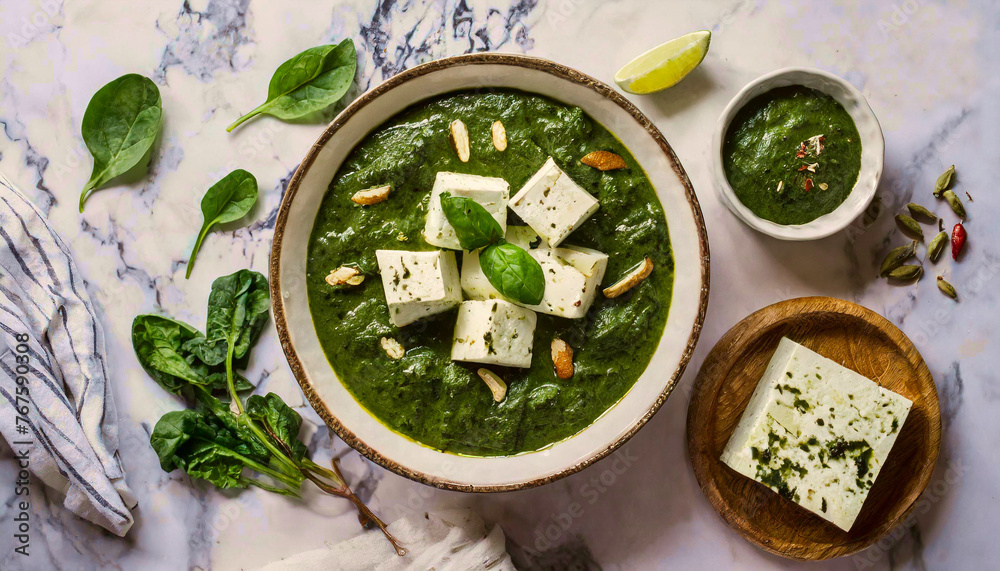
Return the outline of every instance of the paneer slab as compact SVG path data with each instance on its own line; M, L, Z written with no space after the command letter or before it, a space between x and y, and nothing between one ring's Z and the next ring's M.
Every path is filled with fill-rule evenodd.
M531 366L533 336L537 320L536 313L503 300L496 299L483 301L463 301L459 308L454 335L451 356L452 360L513 367L526 368Z
M402 327L424 317L444 312L462 302L460 279L454 252L446 251L419 252L390 250L376 250L376 256L382 280L391 322L398 327Z
M438 247L457 250L461 249L455 230L445 217L441 207L440 196L446 192L452 195L471 198L484 207L500 225L502 229L506 230L509 193L509 184L501 178L479 176L447 172L438 172L432 190L425 223L424 236L428 243Z
M530 179L510 201L510 208L553 247L557 246L574 230L599 209L599 203L595 198L575 182L549 157L538 172Z
M911 401L840 365L784 337L780 343L720 459L738 472L767 486L781 495L847 531L851 529L909 413Z
M540 305L522 305L537 312L573 319L584 317L593 303L606 271L609 256L596 250L575 246L552 248L529 227L513 226L507 229L506 240L525 249L541 265L545 279L545 291ZM463 259L461 286L466 297L473 300L500 299L504 298L490 283L482 271L477 252L464 252Z

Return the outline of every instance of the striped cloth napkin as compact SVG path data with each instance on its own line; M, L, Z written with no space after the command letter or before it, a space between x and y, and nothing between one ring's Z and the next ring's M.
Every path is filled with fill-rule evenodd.
M65 495L64 506L74 513L122 537L134 523L131 512L137 502L124 479L124 471L118 455L117 415L111 391L102 329L78 269L66 244L58 237L37 208L0 174L0 433L20 463L45 484Z

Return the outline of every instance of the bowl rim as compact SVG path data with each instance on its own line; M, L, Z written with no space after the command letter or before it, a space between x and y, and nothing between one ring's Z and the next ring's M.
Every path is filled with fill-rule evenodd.
M569 67L544 58L520 54L494 53L474 53L447 57L422 64L399 73L361 95L338 114L310 148L290 179L277 213L269 260L269 286L272 303L271 310L280 344L292 373L309 403L321 418L344 442L375 463L397 474L418 482L442 489L467 492L500 492L527 489L543 485L577 472L609 455L623 445L643 427L661 407L678 383L693 355L706 317L710 281L710 254L706 226L699 202L690 180L672 148L657 127L632 103L605 83ZM696 318L675 371L664 383L664 388L639 419L623 434L609 445L577 463L551 474L522 482L494 485L465 484L451 481L406 467L374 450L336 418L312 385L291 341L281 288L281 254L284 232L292 202L307 171L313 165L326 143L361 109L372 101L407 81L450 67L469 65L510 65L544 72L589 88L615 103L632 117L652 138L666 157L682 186L693 216L699 249L701 288Z
M778 239L793 241L815 240L830 236L844 229L866 210L875 196L884 168L885 143L882 129L878 119L864 95L847 80L824 70L802 67L785 67L764 74L749 82L731 99L717 121L713 134L711 151L712 165L716 188L728 208L742 221L755 230ZM759 217L743 204L736 195L725 174L722 157L724 137L733 118L752 98L751 93L767 82L788 76L803 76L811 76L835 83L854 99L863 121L873 127L877 148L871 149L876 153L874 164L865 168L863 148L861 169L850 195L860 190L864 192L863 198L846 211L842 208L849 206L847 199L834 210L807 223L796 225L783 225ZM837 94L830 93L820 87L808 86L838 99ZM859 188L864 183L871 174L872 183L869 188ZM857 124L859 119L852 114L852 119Z

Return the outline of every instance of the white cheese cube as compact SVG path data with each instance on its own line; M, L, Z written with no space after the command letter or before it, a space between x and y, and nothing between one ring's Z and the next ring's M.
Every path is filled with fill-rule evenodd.
M459 250L461 246L453 228L446 218L441 207L440 198L441 194L446 192L452 195L471 198L484 207L500 225L502 229L506 230L509 193L509 184L501 178L487 177L447 172L438 172L432 190L425 223L424 236L427 243L443 248Z
M592 195L577 184L557 166L550 156L541 168L521 189L510 201L511 209L552 246L556 247L575 229L599 209L599 203Z
M507 229L506 240L525 249L541 265L545 279L545 289L542 301L536 305L517 304L538 312L573 319L580 318L586 315L595 298L607 268L608 256L596 250L577 246L566 246L553 249L531 229L523 226L513 227ZM466 298L479 300L504 298L490 283L480 267L478 252L464 252L461 278L461 285Z
M444 251L419 252L390 250L376 250L376 256L380 271L391 322L399 328L424 317L444 312L461 303L461 289L458 269L454 252Z
M522 368L527 368L531 366L533 335L537 319L535 312L502 300L488 300L486 301L463 301L460 306L455 328L451 359L455 360Z
M840 365L783 337L720 459L738 472L766 485L783 496L847 531L851 529L909 413L911 401Z

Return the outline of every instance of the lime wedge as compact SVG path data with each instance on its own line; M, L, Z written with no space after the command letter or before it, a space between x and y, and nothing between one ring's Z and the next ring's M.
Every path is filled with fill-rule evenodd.
M687 34L660 45L646 52L634 59L619 70L614 77L616 84L624 91L635 94L648 94L668 88L679 82L698 66L707 54L711 38L711 31L704 30Z

